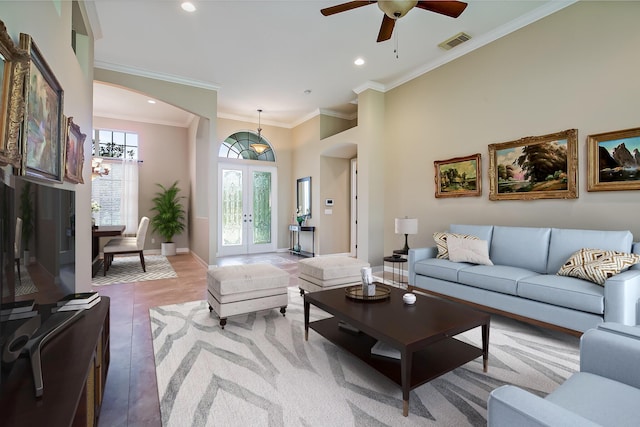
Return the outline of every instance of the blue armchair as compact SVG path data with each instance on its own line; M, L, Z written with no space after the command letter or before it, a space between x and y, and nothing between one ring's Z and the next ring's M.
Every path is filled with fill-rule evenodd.
M506 426L636 426L640 425L640 327L627 326L613 323L602 323L597 328L586 331L580 341L580 372L576 373L545 398L539 397L517 387L509 385L500 387L492 391L488 400L488 427Z

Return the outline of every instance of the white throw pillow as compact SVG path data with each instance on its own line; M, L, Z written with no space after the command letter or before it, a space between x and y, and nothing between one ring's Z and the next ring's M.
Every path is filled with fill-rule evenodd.
M439 259L449 259L449 256L447 244L447 240L450 236L467 239L473 239L477 240L478 237L471 235L453 233L443 232L436 232L432 235L436 244L438 252L437 257Z
M493 265L488 253L488 242L485 240L466 239L449 235L447 240L447 244L449 255L449 259L453 262L466 262L476 264Z

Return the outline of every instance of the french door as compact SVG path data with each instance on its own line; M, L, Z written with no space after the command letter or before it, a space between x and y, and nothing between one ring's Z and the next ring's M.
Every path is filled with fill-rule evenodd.
M219 163L218 214L218 256L234 255L267 252L274 252L277 247L276 234L277 216L276 208L277 204L276 168L267 166L239 165L226 163Z

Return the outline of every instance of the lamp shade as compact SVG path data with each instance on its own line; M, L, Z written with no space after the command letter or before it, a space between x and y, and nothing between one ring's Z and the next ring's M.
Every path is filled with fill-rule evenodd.
M395 218L395 234L418 234L418 222L417 218Z

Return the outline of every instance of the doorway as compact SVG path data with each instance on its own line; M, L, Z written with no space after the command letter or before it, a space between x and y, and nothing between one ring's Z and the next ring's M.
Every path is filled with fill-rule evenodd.
M218 180L219 184L218 193L218 216L220 220L218 224L218 256L238 255L268 252L274 252L277 248L277 184L277 169L271 166L224 163L220 163Z

